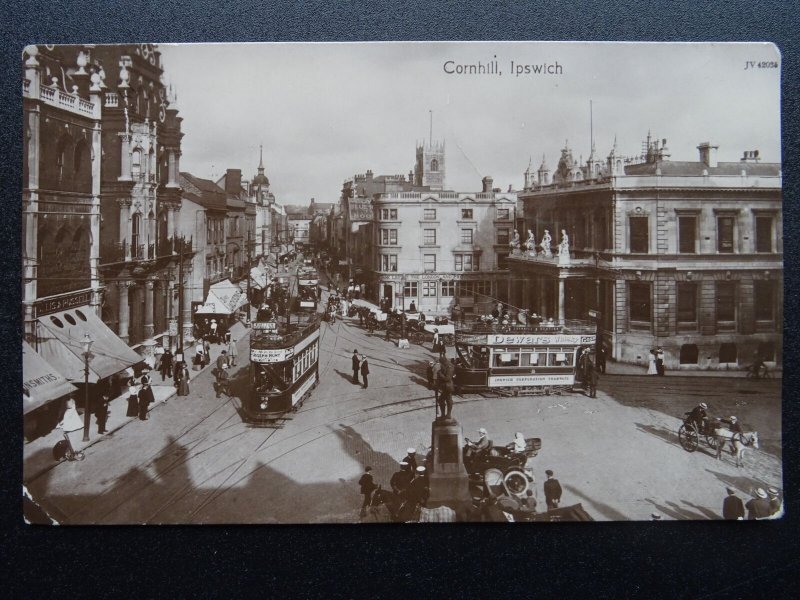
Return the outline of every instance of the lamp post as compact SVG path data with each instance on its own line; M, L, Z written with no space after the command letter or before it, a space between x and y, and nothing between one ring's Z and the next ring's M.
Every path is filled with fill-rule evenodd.
M85 403L84 410L84 424L83 441L87 443L90 439L89 436L91 409L90 411L89 396L89 362L91 354L90 353L93 341L87 332L81 342L83 350L84 364Z

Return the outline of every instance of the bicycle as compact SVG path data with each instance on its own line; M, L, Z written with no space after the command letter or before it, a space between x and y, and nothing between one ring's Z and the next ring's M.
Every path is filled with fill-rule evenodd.
M52 450L54 459L59 462L65 459L68 461L83 461L86 455L81 451L75 451L72 445L67 432L63 432L64 439L57 442Z
M747 368L746 378L751 379L772 379L772 374L766 364L760 363L755 363Z

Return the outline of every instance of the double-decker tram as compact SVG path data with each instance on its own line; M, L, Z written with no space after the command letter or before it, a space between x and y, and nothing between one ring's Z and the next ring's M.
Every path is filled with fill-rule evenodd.
M319 279L317 271L311 265L301 265L297 271L297 279L299 308L305 310L310 310L316 312L319 299L318 288Z
M557 324L531 326L486 324L477 323L470 327L457 329L455 335L456 360L455 373L455 387L458 392L484 391L488 390L517 395L521 393L546 394L571 391L575 383L578 360L583 349L593 347L596 340L596 326L592 323L581 321L569 321L563 325Z
M288 316L285 323L275 320L254 322L250 338L250 392L243 402L242 410L247 421L258 424L269 424L281 419L288 412L297 410L319 382L319 357L320 321L316 314L302 313Z

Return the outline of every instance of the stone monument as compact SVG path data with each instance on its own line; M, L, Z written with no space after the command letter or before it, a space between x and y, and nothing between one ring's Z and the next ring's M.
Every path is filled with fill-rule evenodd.
M431 463L429 467L429 498L426 507L431 508L446 505L454 509L459 514L464 514L471 506L471 495L469 489L469 477L463 462L463 435L462 428L456 420L451 418L439 418L432 423L432 444Z

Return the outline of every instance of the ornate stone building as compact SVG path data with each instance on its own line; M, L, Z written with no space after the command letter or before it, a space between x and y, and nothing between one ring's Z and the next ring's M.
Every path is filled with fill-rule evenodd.
M176 96L166 88L159 50L151 44L99 46L94 51L95 60L109 73L103 93L103 153L101 194L100 267L105 286L103 318L119 336L147 356L155 343L174 344L178 331L178 292L175 288L180 257L188 264L192 255L191 240L177 236L177 216L181 206L181 191L178 179L181 138L181 118L178 114Z
M651 347L662 346L668 368L731 368L751 364L757 352L768 362L781 362L783 297L781 165L761 162L756 151L745 151L739 162L717 162L715 145L700 143L698 161L671 160L665 141L654 140L648 135L639 157L622 158L615 145L604 162L596 161L593 150L587 163L576 161L566 145L553 175L544 161L535 176L529 167L525 174L525 190L519 194L526 228L536 235L537 250L508 258L513 282L513 302L558 320L587 318L590 310L599 312L599 330L609 356L620 361L646 365ZM546 256L540 244L546 229L553 239L553 256ZM554 250L565 231L569 241L566 253Z

